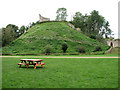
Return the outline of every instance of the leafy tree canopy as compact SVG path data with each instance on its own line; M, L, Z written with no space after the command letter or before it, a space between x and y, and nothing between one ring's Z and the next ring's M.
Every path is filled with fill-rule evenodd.
M67 9L65 8L58 8L57 13L56 11L57 16L56 17L56 21L66 21L67 15L68 17L67 13Z
M82 15L82 13L78 12L76 12L73 18L73 21L70 22L74 25L75 25L76 28L81 28L82 32L90 37L92 37L92 39L94 35L94 40L95 39L99 39L99 41L101 37L102 39L104 35L107 39L111 34L112 32L110 28L108 27L110 26L108 21L106 21L104 17L100 15L99 16L99 12L95 10L94 10L89 14L91 15L84 14L86 15Z

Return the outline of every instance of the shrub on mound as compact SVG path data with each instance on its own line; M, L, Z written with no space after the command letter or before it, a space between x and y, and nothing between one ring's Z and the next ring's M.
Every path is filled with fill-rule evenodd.
M48 55L51 53L52 49L53 48L49 45L47 45L45 49L45 54Z
M62 45L62 49L64 53L66 52L67 48L68 48L67 43L63 43Z
M95 50L92 52L102 51L102 48L100 46L96 46Z
M80 46L78 48L78 52L81 53L85 53L86 51L84 47Z

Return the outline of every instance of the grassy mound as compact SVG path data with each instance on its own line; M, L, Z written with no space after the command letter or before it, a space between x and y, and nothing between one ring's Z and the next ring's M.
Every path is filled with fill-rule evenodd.
M45 53L45 49L47 45L49 45L53 48L52 49L51 53L63 53L62 49L61 48L63 43L66 42L68 46L66 53L77 53L78 51L77 47L84 47L87 53L93 52L95 49L95 47L99 45L102 48L103 52L107 50L109 48L108 46L101 43L95 40L90 38L83 34L73 29L67 25L67 22L49 22L45 23L39 24L31 28L25 33L17 39L9 44L8 46L3 47L2 52L4 54L38 54Z

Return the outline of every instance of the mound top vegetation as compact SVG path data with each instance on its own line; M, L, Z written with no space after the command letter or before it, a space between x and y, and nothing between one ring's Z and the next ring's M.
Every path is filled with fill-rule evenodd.
M18 38L14 41L12 42L8 45L2 48L2 53L5 54L45 54L45 50L47 45L49 45L51 46L51 50L50 53L63 53L63 50L61 49L63 44L66 43L68 48L67 47L66 53L78 53L78 45L80 48L80 46L85 48L86 53L92 53L95 49L96 46L101 46L102 50L102 52L106 51L109 47L103 43L99 42L96 40L91 38L72 28L68 26L68 22L48 22L44 23L38 24L28 29L26 33L23 34Z

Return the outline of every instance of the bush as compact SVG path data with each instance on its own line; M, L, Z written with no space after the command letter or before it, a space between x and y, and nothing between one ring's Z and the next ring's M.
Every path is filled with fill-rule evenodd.
M63 43L62 45L62 49L64 53L65 53L68 47L66 43Z
M78 48L78 52L81 53L85 53L86 51L84 47L79 46Z
M96 39L96 37L93 33L92 35L91 33L90 38L95 39Z
M95 50L92 52L102 51L102 48L100 46L96 46Z
M52 49L53 48L49 45L47 46L46 46L45 50L45 54L49 55L51 53Z

